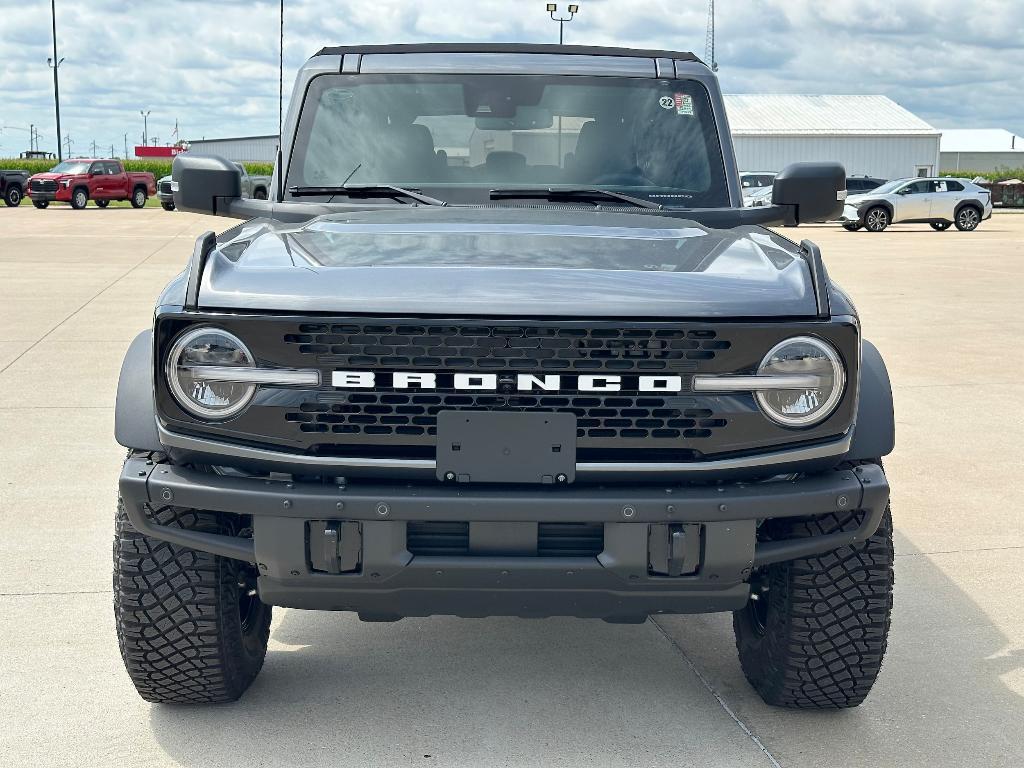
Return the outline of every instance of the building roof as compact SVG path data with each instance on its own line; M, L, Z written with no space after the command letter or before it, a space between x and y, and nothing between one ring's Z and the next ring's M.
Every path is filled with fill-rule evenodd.
M724 96L731 130L734 135L830 135L839 136L862 135L940 135L938 130L885 96L879 95L812 95L790 94L728 94Z
M261 140L272 139L277 142L278 134L271 134L269 135L258 135L231 137L213 138L200 138L188 140L190 144L209 142L225 142L238 141Z
M940 145L940 152L982 153L989 152L997 153L1016 152L1024 153L1024 138L1004 129L943 129Z

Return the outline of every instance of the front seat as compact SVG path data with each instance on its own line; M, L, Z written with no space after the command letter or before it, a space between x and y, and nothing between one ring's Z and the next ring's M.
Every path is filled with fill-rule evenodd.
M629 130L620 120L604 119L585 123L580 131L569 175L574 183L595 183L598 179L618 177L624 180L620 183L631 183L631 179L641 175ZM604 183L618 183L613 180Z
M435 151L433 139L428 127L417 124L404 124L390 123L382 128L376 162L380 178L375 180L384 183L416 183L434 181L439 181L441 159Z

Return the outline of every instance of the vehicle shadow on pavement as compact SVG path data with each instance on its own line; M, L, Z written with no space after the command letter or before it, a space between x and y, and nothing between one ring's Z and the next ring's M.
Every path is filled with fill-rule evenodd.
M689 764L713 754L726 755L731 765L743 765L758 755L653 625L612 626L597 620L549 619L407 619L394 624L363 624L350 615L288 611L274 630L266 666L247 695L237 704L206 708L153 706L150 724L156 739L174 760L189 766L236 765L241 754L274 766L322 765L328 753L332 765L373 766L429 761L436 765L562 765L599 760L600 765L635 766L640 754L644 764ZM683 723L690 723L689 731L666 742L664 734Z
M862 708L843 712L790 712L766 707L744 681L737 663L729 615L658 617L671 642L653 625L617 626L594 620L552 619L407 619L394 624L363 624L350 615L286 610L274 627L264 671L239 703L214 707L152 706L151 725L155 738L173 759L188 766L238 765L239 756L255 764L296 766L318 764L377 765L417 762L441 765L541 764L653 765L768 765L768 760L710 694L706 681L784 766L856 765L925 764L1017 765L1023 747L1019 726L1024 717L1024 676L1024 646L1012 645L983 610L932 562L899 537L896 602L890 646L878 685ZM1006 551L1007 564L1020 554Z

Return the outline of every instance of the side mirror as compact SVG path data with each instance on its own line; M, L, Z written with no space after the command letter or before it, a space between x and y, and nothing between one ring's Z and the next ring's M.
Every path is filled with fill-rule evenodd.
M172 189L175 206L180 210L217 215L228 215L231 203L241 198L241 174L233 164L222 157L197 155L183 153L175 156L172 165Z
M784 206L786 210L785 223L789 226L803 223L828 221L836 219L842 214L846 196L846 173L842 164L831 162L814 163L800 162L788 166L776 176L773 184L772 201L774 205Z

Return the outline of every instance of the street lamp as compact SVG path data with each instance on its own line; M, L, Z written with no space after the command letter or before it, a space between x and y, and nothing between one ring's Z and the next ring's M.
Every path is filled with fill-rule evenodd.
M554 16L558 9L556 3L548 3L545 8L549 13L552 20L559 22L559 45L563 44L564 36L564 23L572 21L579 8L579 4L568 4L568 10L569 16L564 18Z
M148 147L148 117L150 113L151 115L151 110L144 111L140 109L140 114L144 119L144 124L143 145Z
M57 146L58 162L62 160L59 96L58 71L59 67L63 62L65 58L57 58L56 18L55 13L55 0L51 0L52 31L53 53L53 57L47 59L47 63L53 69L55 109L57 133Z

